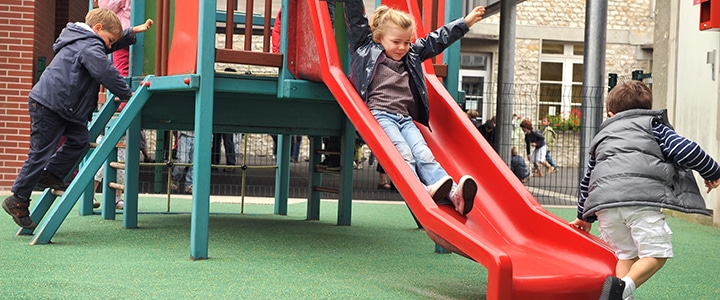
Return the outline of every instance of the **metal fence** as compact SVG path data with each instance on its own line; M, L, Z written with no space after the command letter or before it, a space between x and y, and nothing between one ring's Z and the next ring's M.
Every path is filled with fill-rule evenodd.
M584 165L582 151L588 151L582 147L581 130L595 132L596 128L588 127L582 114L581 103L590 103L582 97L603 97L608 88L585 89L584 93L575 86L563 86L540 84L513 84L511 110L513 114L510 140L496 142L496 147L516 147L523 158L526 147L523 134L519 126L522 120L527 119L531 121L535 129L542 133L543 128L538 126L543 117L550 117L552 125L558 136L550 153L557 166L556 172L540 177L532 177L524 184L542 205L563 205L574 206L577 200L578 184ZM275 161L273 136L265 134L235 134L234 148L237 164L233 166L226 166L225 149L218 149L221 159L220 164L213 167L211 174L211 195L220 195L273 197L275 193ZM353 199L384 200L403 200L396 190L385 190L378 187L380 180L372 153L364 144L361 148L363 159L353 171ZM290 186L289 197L307 198L310 167L308 161L309 142L307 137L303 137L297 162L291 163ZM140 191L147 193L166 193L168 188L168 167L141 166ZM472 108L481 112L481 118L489 119L497 109L497 84L487 84L482 95L474 95L477 100ZM611 75L611 86L622 80L647 80L648 76L640 72L633 72L632 77ZM326 174L323 178L324 186L337 186L340 178ZM152 155L154 132L148 132L149 148ZM324 194L322 198L336 198L331 194Z
M218 149L220 160L218 165L212 165L210 195L227 195L238 196L243 195L259 197L273 197L275 193L276 163L274 152L275 144L271 135L265 134L235 134L234 146L236 165L227 165L226 149ZM353 199L384 200L403 200L395 190L378 189L378 185L380 181L379 174L376 170L377 164L367 146L363 144L361 148L363 160L353 171ZM290 163L290 185L289 196L295 198L307 198L310 168L308 160L309 156L309 141L307 136L303 135L297 162ZM167 193L170 168L145 165L141 164L140 177L140 192L147 193ZM339 186L339 177L326 173L323 177L323 186ZM184 179L180 178L178 193L183 191ZM322 198L337 198L332 194L323 194ZM152 140L155 132L147 132L148 139ZM187 168L175 166L173 168ZM149 146L153 148L150 141ZM243 181L245 186L243 191Z

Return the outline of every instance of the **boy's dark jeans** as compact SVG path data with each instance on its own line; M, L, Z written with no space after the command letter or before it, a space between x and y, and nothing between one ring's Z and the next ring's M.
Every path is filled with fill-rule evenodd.
M89 132L85 125L74 123L64 119L57 114L30 98L29 105L29 113L31 120L30 150L27 158L12 188L13 192L23 200L29 199L33 189L40 179L44 169L60 178L64 178L71 170L86 149L89 141ZM58 150L58 144L63 135L67 138Z

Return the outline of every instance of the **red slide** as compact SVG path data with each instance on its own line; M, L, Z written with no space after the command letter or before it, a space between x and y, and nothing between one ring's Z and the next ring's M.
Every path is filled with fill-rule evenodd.
M325 2L316 0L301 0L296 2L297 21L290 26L296 26L297 36L291 37L290 46L294 41L302 41L295 50L302 52L297 57L313 57L319 64L308 64L308 68L297 70L302 77L320 77L335 97L342 108L384 167L408 205L424 227L433 231L481 264L488 270L486 299L598 299L605 278L614 273L616 258L608 246L595 237L570 228L567 221L545 211L483 138L447 92L434 74L426 75L431 111L430 125L433 132L419 126L436 158L453 178L457 179L465 174L471 175L478 181L478 191L473 209L466 217L462 217L449 207L436 205L369 111L347 78L340 65L332 27ZM409 12L418 20L422 20L416 0L391 0L383 3L392 7ZM418 23L418 36L424 36L425 32ZM428 74L433 70L429 63L424 66Z

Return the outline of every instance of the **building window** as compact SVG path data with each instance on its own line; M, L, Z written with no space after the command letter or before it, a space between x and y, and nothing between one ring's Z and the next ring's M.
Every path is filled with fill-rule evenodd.
M568 116L572 109L580 108L582 101L581 95L583 70L583 57L584 49L583 45L573 44L566 44L555 42L543 41L541 51L539 113L538 119L548 116Z
M461 53L460 60L460 76L459 89L465 92L465 110L473 109L478 111L483 120L489 118L488 114L492 113L494 108L487 103L485 97L487 93L487 83L489 80L489 67L491 64L491 53L473 53L471 54Z
M488 55L467 55L461 54L460 68L463 69L481 70L486 71L487 69L489 57Z

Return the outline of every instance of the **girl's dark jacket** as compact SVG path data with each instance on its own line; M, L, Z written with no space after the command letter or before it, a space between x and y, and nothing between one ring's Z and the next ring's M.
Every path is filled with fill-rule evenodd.
M345 10L348 41L352 55L352 61L349 79L356 89L362 99L367 103L368 87L374 76L377 65L386 58L382 45L373 41L372 34L367 18L364 14L364 5L362 1L356 0L345 0ZM462 17L447 24L412 43L409 52L402 58L410 77L410 85L416 105L417 116L412 116L414 120L428 127L429 113L427 89L422 69L422 62L439 54L453 43L463 37L470 30Z
M79 124L84 125L92 118L93 111L97 108L99 87L101 83L111 92L122 99L127 99L132 95L132 91L107 56L111 52L128 46L136 41L131 28L126 29L123 36L109 50L101 37L91 30L89 26L83 23L68 23L54 43L53 48L55 56L29 94L30 99L36 101L68 121Z

